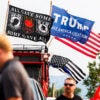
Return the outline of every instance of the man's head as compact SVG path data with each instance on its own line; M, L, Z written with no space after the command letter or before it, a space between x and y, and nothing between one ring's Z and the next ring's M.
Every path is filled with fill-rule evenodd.
M64 83L64 92L70 94L70 93L74 93L74 92L76 88L76 81L72 78L70 77L66 79Z
M5 62L13 57L12 51L13 51L11 44L6 35L2 34L0 34L0 69L4 64Z

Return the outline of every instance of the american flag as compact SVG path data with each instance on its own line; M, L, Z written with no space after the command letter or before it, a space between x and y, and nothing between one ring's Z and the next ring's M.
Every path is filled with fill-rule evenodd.
M50 65L58 69L63 72L68 74L75 79L77 83L85 78L86 76L85 72L82 72L84 71L80 68L73 62L69 59L61 56L55 55L53 55L49 63L49 65Z
M61 42L75 50L87 56L95 59L97 55L100 51L100 34L97 34L93 32L92 33L91 31L90 36L88 40L85 44L82 44L78 42L74 42L69 39L62 39L64 38L55 37L55 39Z

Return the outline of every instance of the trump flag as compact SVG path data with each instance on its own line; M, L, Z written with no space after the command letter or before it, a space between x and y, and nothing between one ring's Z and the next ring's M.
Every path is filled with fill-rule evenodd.
M75 42L79 41L79 42L83 44L86 43L90 35L90 32L94 23L93 21L83 18L72 15L67 12L63 9L59 8L55 6L52 6L52 17L54 18L54 22L51 30L51 35L56 36L62 38L67 38Z

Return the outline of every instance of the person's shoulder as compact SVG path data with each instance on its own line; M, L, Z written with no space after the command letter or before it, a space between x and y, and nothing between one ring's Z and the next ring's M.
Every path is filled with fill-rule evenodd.
M28 83L26 82L28 79L28 75L25 69L24 68L24 67L19 61L15 60L11 60L10 62L5 69L2 74L2 77L5 79L13 80L13 81L21 79L19 80L24 80L22 81Z
M80 96L76 95L75 94L75 98L79 99L77 100L82 100L82 98Z
M12 71L16 70L17 71L18 70L19 71L23 70L23 65L17 60L12 60L8 66L9 66L8 69L9 70L13 69L12 70Z
M62 95L61 95L57 97L56 100L61 100L65 97Z
M23 66L19 61L14 59L14 61L13 59L10 63L10 66L13 66L14 69L14 65L16 67L17 65L17 69L19 64L19 68L21 66Z
M9 74L10 72L10 75L14 74L18 73L17 74L24 71L24 67L23 66L19 61L15 60L11 60L3 72L3 74Z

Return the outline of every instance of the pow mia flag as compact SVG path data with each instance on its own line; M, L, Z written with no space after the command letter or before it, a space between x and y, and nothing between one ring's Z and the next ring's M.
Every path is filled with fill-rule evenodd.
M6 30L7 35L18 37L28 39L34 41L41 41L45 43L47 43L50 37L50 32L53 21L51 17L51 16L46 15L33 12L29 11L27 11L23 9L18 8L11 5L9 5L9 10L7 23Z

